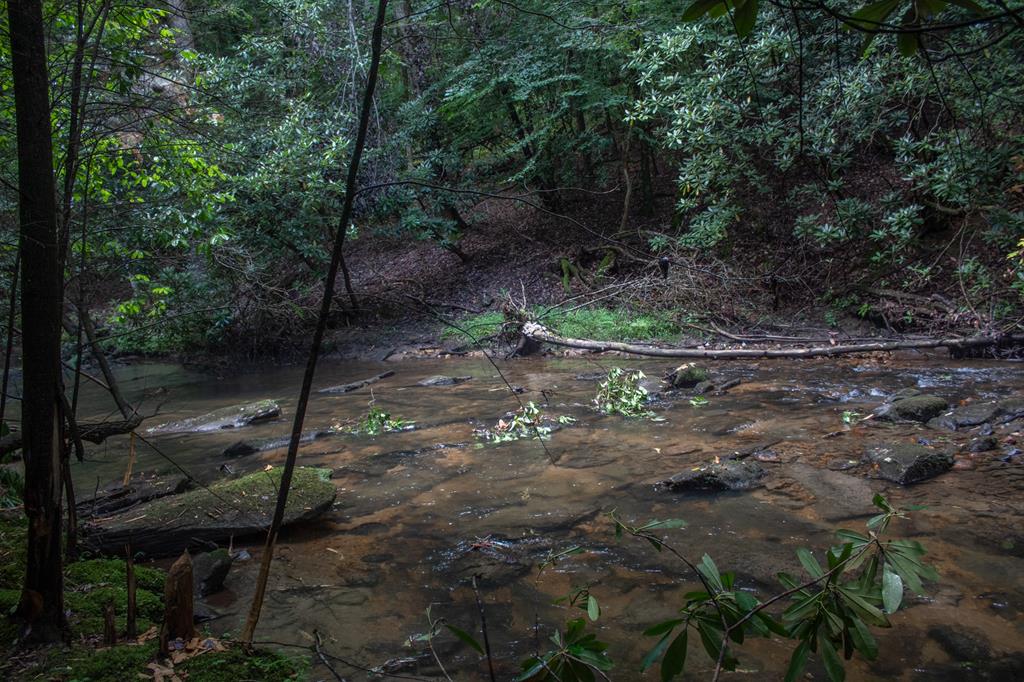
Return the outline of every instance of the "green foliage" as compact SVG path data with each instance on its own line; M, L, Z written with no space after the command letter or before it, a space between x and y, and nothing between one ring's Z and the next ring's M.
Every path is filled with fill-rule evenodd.
M555 631L550 640L556 647L540 657L531 657L522 663L522 672L515 679L519 682L546 680L560 680L564 682L588 682L595 679L594 671L607 671L612 669L613 663L607 653L607 644L598 640L596 635L586 631L586 620L581 617L567 621L565 632Z
M415 422L395 418L388 412L374 405L365 416L361 418L357 424L347 429L349 432L368 435L377 435L385 433L405 430L412 426Z
M600 383L597 394L593 401L597 409L606 414L618 414L628 417L653 418L655 414L646 407L649 396L648 391L640 384L646 377L642 371L628 371L618 367L614 367L609 371L605 380Z
M493 429L482 429L475 432L477 436L493 443L501 443L524 439L548 440L553 428L545 423L547 419L538 405L531 400L515 412L505 418L499 420Z
M796 555L808 578L802 581L787 573L777 575L791 603L776 620L766 609L775 599L763 601L737 586L734 573L720 571L708 554L698 564L692 564L651 531L682 524L656 521L637 527L627 526L612 513L617 537L627 534L646 540L659 552L667 546L697 574L703 589L687 593L677 616L649 627L643 634L659 639L641 664L644 671L660 661L661 679L666 682L682 674L685 665L688 636L692 633L699 638L705 653L725 670L734 670L739 662L731 650L750 636L769 637L773 635L796 640L786 680L800 679L810 651L819 655L831 682L841 682L845 675L843 661L858 653L872 661L878 656L878 646L869 628L891 626L889 618L902 604L904 585L923 595L923 581L939 579L933 568L924 562L925 549L916 541L881 538L894 518L905 518L905 513L891 506L880 494L872 500L881 513L869 520L867 535L846 529L836 532L842 543L826 550L824 567L808 549L798 548Z

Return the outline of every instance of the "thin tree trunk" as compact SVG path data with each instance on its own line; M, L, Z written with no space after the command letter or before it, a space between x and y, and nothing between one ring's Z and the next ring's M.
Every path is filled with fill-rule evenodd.
M22 414L25 481L24 508L29 521L25 581L17 614L28 622L26 641L53 642L61 640L66 630L63 603L63 563L61 553L61 450L58 394L61 376L60 346L62 293L49 95L49 81L41 0L7 0L16 116L22 273L23 394Z
M1005 343L1024 343L1024 335L1000 336L983 335L968 337L906 341L881 342L800 348L779 348L763 349L741 348L711 350L692 348L655 347L646 345L567 338L553 333L544 326L534 322L528 322L522 326L522 335L538 342L596 351L614 351L650 357L724 359L829 357L847 354L938 348L960 349L993 346Z
M622 212L619 229L620 233L624 232L628 224L629 213L632 194L632 184L629 166L630 151L632 135L632 127L626 129L626 135L623 147L622 162L623 173L625 185L625 193Z
M115 376L97 337L95 328L86 307L79 307L78 312L81 325L91 349L94 358L99 366L112 397L125 420L132 420L136 412L126 400L121 392ZM80 370L79 366L76 371Z
M243 645L251 646L263 603L277 536L283 521L291 482L293 475L307 407L323 337L325 333L332 303L335 282L341 265L344 240L350 221L356 190L359 166L365 142L379 67L383 29L385 22L387 0L379 0L372 36L372 54L363 97L358 129L348 170L344 203L338 223L330 268L325 282L317 326L311 344L297 406L273 519L267 536L253 600L241 638Z
M0 388L0 424L5 424L7 395L8 394L15 325L17 309L17 299L18 281L20 273L20 262L21 256L20 247L16 255L12 275L8 314L7 334L4 361L2 384Z

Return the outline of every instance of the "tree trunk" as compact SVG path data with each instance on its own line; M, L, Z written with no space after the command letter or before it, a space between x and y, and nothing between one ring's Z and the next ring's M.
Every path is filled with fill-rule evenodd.
M26 640L34 642L59 642L65 631L61 545L61 448L58 391L61 376L60 347L62 280L59 264L58 231L45 36L41 0L7 0L16 114L22 273L23 392L22 411L25 476L24 506L29 522L25 581L18 612L27 622Z
M159 650L162 655L168 655L170 648L170 643L178 638L187 642L195 635L193 615L194 615L193 600L193 568L190 556L187 550L172 565L166 578L164 592L164 618L159 637Z

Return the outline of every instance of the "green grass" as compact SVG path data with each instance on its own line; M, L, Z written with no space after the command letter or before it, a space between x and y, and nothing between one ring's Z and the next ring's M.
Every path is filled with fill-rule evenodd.
M677 339L681 331L669 312L639 313L623 308L583 308L566 313L554 310L538 321L562 336L607 341L668 341ZM500 331L504 319L501 312L493 311L466 317L457 322L457 326L477 339L494 335ZM466 333L452 327L447 327L442 333L442 338L472 341ZM532 312L535 316L542 314L544 309L534 308Z

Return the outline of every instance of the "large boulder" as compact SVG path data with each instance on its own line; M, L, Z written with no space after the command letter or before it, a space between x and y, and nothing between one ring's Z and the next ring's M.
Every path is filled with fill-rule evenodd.
M898 422L902 421L917 422L927 422L942 413L948 406L947 401L937 396L924 394L906 397L883 404L874 410L874 418L878 420Z
M232 428L238 428L275 419L281 414L281 409L277 402L270 399L266 399L252 403L237 405L221 409L207 414L167 423L152 427L148 431L153 433L206 432Z
M747 490L760 486L764 471L758 464L748 461L724 460L698 466L675 475L659 484L663 488L672 491L728 491Z
M120 554L130 540L133 550L152 556L173 556L190 547L199 547L236 538L265 533L272 520L283 469L276 468L268 471L260 471L232 480L223 481L185 493L163 497L113 516L83 526L83 543L88 550L101 554ZM294 473L284 517L284 525L315 519L332 507L337 490L329 480L330 469L297 468Z
M954 463L952 455L947 452L916 444L895 444L870 447L867 454L869 460L876 468L878 477L903 485L907 485L932 478L951 469Z

